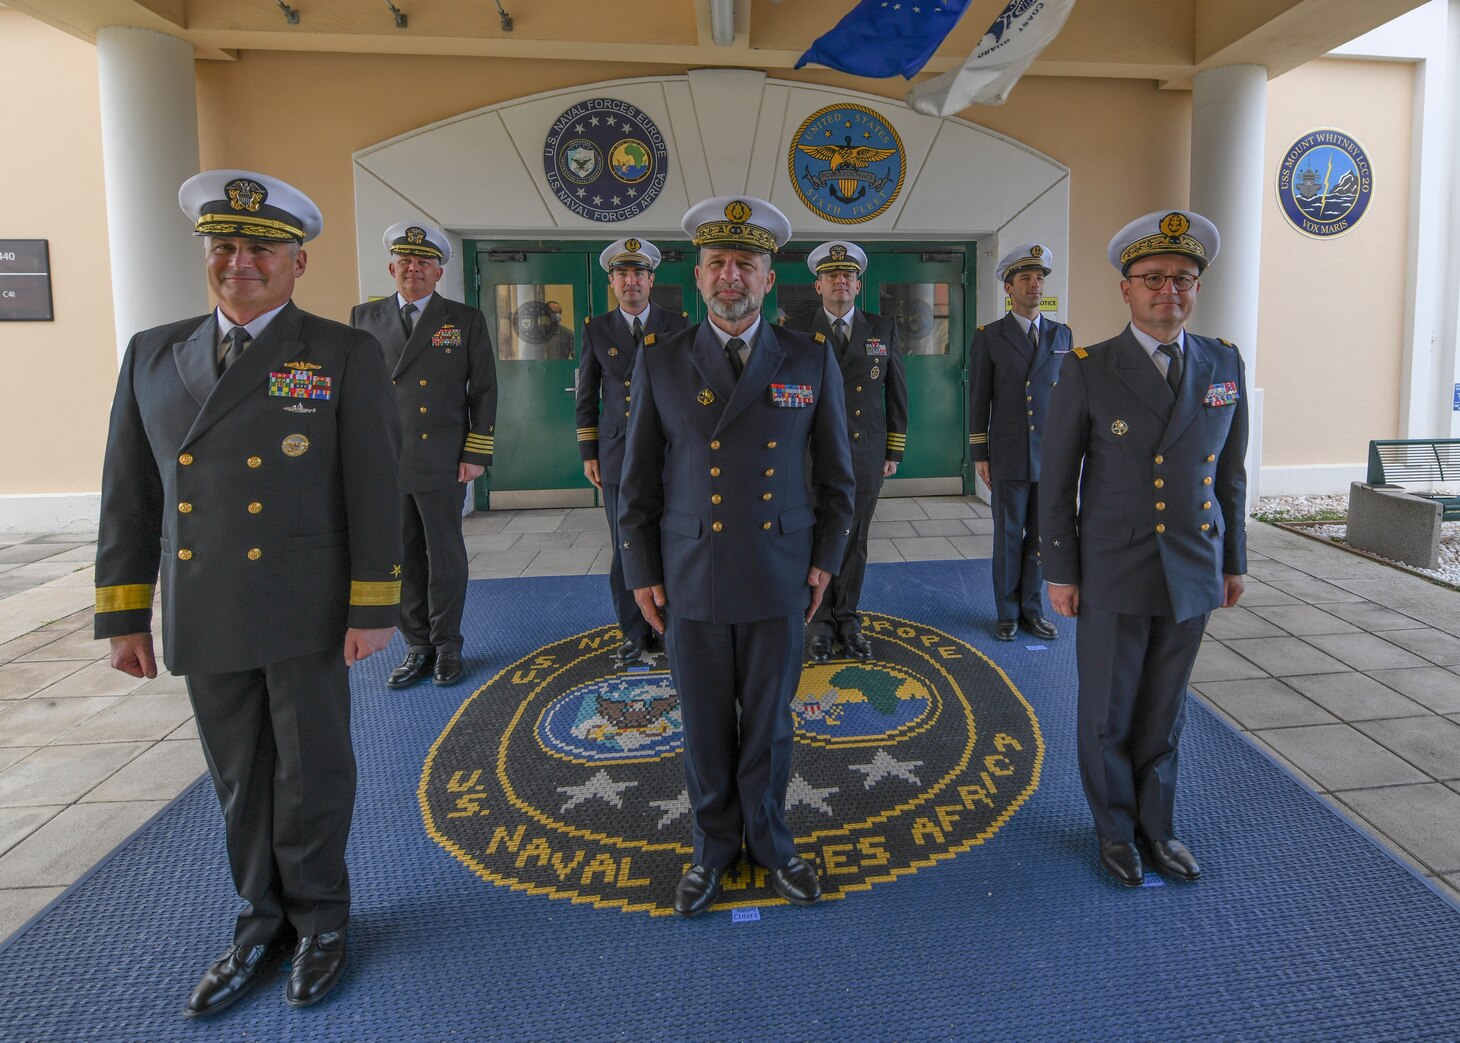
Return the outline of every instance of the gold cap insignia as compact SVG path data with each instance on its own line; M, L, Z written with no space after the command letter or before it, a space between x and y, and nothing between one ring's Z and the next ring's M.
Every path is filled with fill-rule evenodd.
M845 246L838 244L831 247L829 252L832 259L839 261L844 260L848 254Z
M302 456L309 448L310 444L309 440L305 435L297 433L286 436L281 443L281 448L285 455L292 457Z
M235 211L257 212L267 198L267 190L257 182L250 179L238 178L228 183L225 187L230 207Z
M715 400L715 395L708 387L700 390L697 396L697 401L702 405L707 406L712 404Z
M1122 436L1128 432L1129 428L1128 424L1124 420L1118 419L1111 424L1111 432L1117 436Z
M1035 244L1030 251L1031 256L1035 258L1041 258L1044 251L1042 245Z
M408 243L414 245L418 245L424 242L426 237L425 231L421 227L411 226L406 231L405 238Z
M641 247L640 241L635 238L630 238L624 243L627 250L635 252L639 251Z
M1164 217L1160 223L1159 227L1164 234L1173 239L1178 239L1186 233L1190 227L1190 221L1183 213L1173 212Z
M750 206L741 200L735 200L727 205L724 212L727 219L736 223L743 223L749 219L752 213Z

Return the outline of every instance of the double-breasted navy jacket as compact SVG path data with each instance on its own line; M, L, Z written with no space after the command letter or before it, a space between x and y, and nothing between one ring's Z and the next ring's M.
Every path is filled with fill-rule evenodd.
M1112 612L1173 616L1178 622L1209 611L1223 604L1225 574L1245 574L1245 506L1248 417L1244 368L1239 350L1224 342L1187 333L1180 391L1175 396L1128 326L1119 337L1067 354L1051 399L1044 438L1040 509L1041 555L1048 582L1079 585L1081 601Z
M1040 320L1040 341L1037 353L1011 312L996 322L979 327L970 347L970 450L973 461L990 461L993 479L1040 482L1041 447L1051 393L1059 378L1061 364L1073 343L1069 327L1042 316Z
M380 347L371 335L301 311L290 303L220 378L216 368L217 325L212 314L148 330L133 337L120 368L105 457L97 561L95 635L100 638L147 631L151 624L152 588L161 571L165 661L174 674L234 672L322 650L342 641L347 627L384 628L396 625L400 593L401 501L396 475L398 432Z
M802 614L809 604L808 572L813 565L833 574L841 567L853 514L854 492L840 369L829 344L810 336L761 323L746 369L738 381L708 320L695 327L646 339L634 370L625 461L620 487L619 535L626 585L632 589L664 584L670 613L714 623L746 622Z
M577 434L582 461L599 460L601 482L617 485L620 480L630 405L630 383L637 352L631 328L619 308L608 313L585 320L576 391L576 414ZM645 322L641 323L644 336L683 329L688 325L686 312L669 312L651 303Z

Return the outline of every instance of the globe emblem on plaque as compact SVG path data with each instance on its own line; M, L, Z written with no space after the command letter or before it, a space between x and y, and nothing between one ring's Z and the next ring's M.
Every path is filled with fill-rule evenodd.
M651 118L632 104L613 98L597 98L576 103L555 119L543 143L543 161L546 180L557 200L573 214L598 222L613 222L630 219L643 213L658 197L668 179L668 156L665 138Z
M1349 231L1366 213L1372 194L1372 172L1369 158L1361 145L1346 132L1322 128L1304 135L1285 152L1276 179L1278 201L1285 217L1300 233L1316 238L1330 238Z

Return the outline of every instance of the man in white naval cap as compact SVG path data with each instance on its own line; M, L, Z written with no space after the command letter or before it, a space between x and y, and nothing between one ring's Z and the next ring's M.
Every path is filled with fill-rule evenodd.
M632 377L631 404L617 531L626 581L649 624L663 633L682 715L686 780L692 818L693 862L677 886L673 906L681 916L696 916L714 904L725 874L745 850L768 874L776 892L793 903L810 904L822 893L816 872L797 852L785 812L794 731L791 707L802 669L804 629L843 560L850 531L854 493L841 376L832 348L823 339L774 327L761 316L762 301L775 282L770 256L791 237L788 219L769 202L748 196L721 196L697 204L686 213L682 226L700 252L694 276L710 316L696 327L646 338Z
M1128 327L1110 340L1069 353L1052 396L1043 447L1040 529L1050 600L1059 614L1077 618L1078 750L1082 781L1099 836L1101 864L1120 884L1140 886L1144 860L1175 880L1194 881L1201 873L1197 861L1173 830L1179 740L1184 722L1187 684L1211 610L1239 602L1246 570L1244 514L1248 418L1243 360L1236 346L1186 331L1206 267L1217 255L1220 237L1210 221L1188 210L1161 210L1132 221L1111 240L1108 253L1131 317Z
M453 250L443 231L421 221L392 224L382 238L398 293L353 307L349 323L374 335L384 352L402 435L399 475L403 498L403 571L399 626L408 650L387 681L389 688L406 688L429 676L438 687L456 683L464 672L461 624L468 584L468 565L461 520L464 490L492 464L497 397L494 351L480 310L442 296L436 289Z
M600 491L609 524L613 554L609 577L612 601L623 639L615 654L623 664L638 662L643 654L659 650L660 639L638 608L631 591L625 586L617 530L618 500L630 406L630 383L635 361L646 337L685 328L689 322L684 311L668 311L652 303L650 297L662 252L650 241L632 236L611 242L600 254L599 265L608 273L617 308L585 321L576 390L577 434L585 477Z
M822 304L808 315L787 323L788 327L823 336L832 345L842 373L847 410L848 434L856 486L854 517L845 559L808 628L807 658L816 664L831 661L836 641L850 658L862 660L874 659L874 649L861 627L859 603L867 562L870 525L884 479L895 474L905 452L908 423L908 397L902 349L896 324L889 318L855 307L868 257L856 243L838 240L823 243L811 250L806 263L816 277L814 285Z
M1000 320L979 327L970 347L970 450L978 475L990 489L995 528L992 560L997 639L1013 641L1020 626L1038 639L1056 639L1057 629L1044 615L1038 520L1041 445L1050 395L1073 339L1068 327L1041 313L1044 283L1054 263L1053 251L1043 243L1025 243L1003 256L996 272L1011 308Z
M134 335L121 364L106 449L97 557L95 635L110 639L112 667L139 678L157 675L150 625L153 585L162 569L162 633L168 669L185 678L207 763L223 810L232 880L244 902L229 949L205 972L184 1009L188 1016L209 1015L233 1003L285 950L293 953L284 999L294 1007L316 1003L334 986L345 964L350 895L345 855L356 789L347 667L384 647L393 632L400 592L400 504L395 470L398 436L379 345L367 334L299 310L290 299L308 259L301 245L321 232L321 213L304 194L276 178L244 170L213 170L184 182L178 201L204 243L203 258L215 310Z

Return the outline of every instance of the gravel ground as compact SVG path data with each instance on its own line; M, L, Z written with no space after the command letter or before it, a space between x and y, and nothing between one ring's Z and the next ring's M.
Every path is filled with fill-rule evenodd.
M1344 545L1348 499L1345 495L1328 496L1262 497L1253 515L1264 520L1276 523L1321 519L1326 523L1305 525L1301 528L1304 533ZM1365 552L1366 556L1385 562L1399 569L1438 580L1447 584L1460 586L1460 522L1443 522L1442 526L1438 569L1422 569Z

